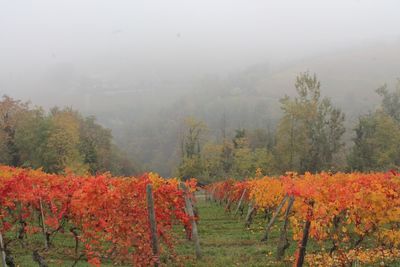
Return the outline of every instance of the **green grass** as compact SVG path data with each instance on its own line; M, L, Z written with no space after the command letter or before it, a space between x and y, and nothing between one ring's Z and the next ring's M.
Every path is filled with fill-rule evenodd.
M37 250L44 259L49 266L71 266L75 262L74 249L74 241L70 234L64 233L65 234L59 233L54 236L51 247L47 252L44 248L43 236L40 234L30 235L28 240L25 241L25 248L19 242L15 241L9 245L15 264L22 267L38 266L38 264L33 261L32 252L33 250ZM89 266L85 260L81 260L74 266L80 267ZM107 264L107 263L103 266L114 266L111 264Z
M206 202L200 197L197 204L198 205L200 220L198 226L203 258L197 262L194 258L194 247L192 243L181 239L176 249L179 255L184 255L185 259L185 266L251 266L292 266L287 262L281 262L279 263L275 261L276 245L279 238L278 226L274 226L268 241L265 243L260 242L263 231L265 225L265 221L261 215L257 215L250 229L244 228L244 219L224 211L224 207L212 202ZM289 253L293 253L295 246L293 245L288 249Z

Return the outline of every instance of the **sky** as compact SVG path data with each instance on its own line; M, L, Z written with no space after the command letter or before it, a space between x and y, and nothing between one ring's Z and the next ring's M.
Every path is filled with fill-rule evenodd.
M77 72L106 79L135 78L143 80L162 79L178 80L209 74L222 74L266 62L277 65L318 54L368 43L400 41L400 1L379 0L292 0L269 1L251 0L244 1L234 0L170 0L166 1L140 0L0 0L0 94L16 90L40 90L35 86L29 89L29 85L47 77L47 73L57 67L62 72Z

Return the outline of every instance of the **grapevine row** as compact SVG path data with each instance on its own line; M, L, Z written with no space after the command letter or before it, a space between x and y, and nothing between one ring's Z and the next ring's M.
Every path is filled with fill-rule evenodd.
M162 242L161 250L167 250L170 255L174 255L173 246L175 241L172 232L173 225L178 224L182 226L190 233L192 218L185 211L185 193L180 186L180 182L176 179L164 179L155 174L150 173L137 178L133 177L112 177L108 175L88 176L82 177L71 174L63 175L57 175L47 174L39 170L29 170L0 166L0 217L1 223L0 230L3 237L5 247L12 242L25 242L27 236L35 234L42 234L44 247L48 249L53 246L52 241L55 235L62 233L69 233L71 239L75 241L74 256L76 260L86 258L91 265L100 266L102 259L116 263L127 263L137 266L149 266L159 263L159 255L153 255L150 238L151 234L146 199L146 186L151 184L153 189L156 222L158 239ZM196 182L192 180L185 183L191 192L196 189Z
M360 173L339 173L333 174L327 173L298 175L294 173L289 173L278 178L270 177L261 177L240 181L228 180L212 184L207 187L208 197L222 203L226 203L226 209L231 210L234 204L239 205L234 209L243 211L244 203L249 206L246 221L248 227L255 211L264 211L269 219L262 241L266 241L268 237L268 232L275 218L282 221L281 236L278 246L277 259L280 260L288 245L287 228L289 224L292 230L291 240L297 242L298 246L297 252L291 259L296 266L301 266L305 258L311 265L330 266L347 266L357 261L361 263L371 263L379 259L392 259L400 256L400 175L394 172L386 173L372 173L368 174ZM308 238L317 244L321 249L319 253L307 255L304 259Z

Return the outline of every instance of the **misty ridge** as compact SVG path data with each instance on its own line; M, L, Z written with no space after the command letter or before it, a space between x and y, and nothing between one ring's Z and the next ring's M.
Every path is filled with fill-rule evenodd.
M354 142L365 116L371 116L371 124L384 121L397 131L398 124L374 116L390 95L377 94L376 90L386 84L388 92L396 92L397 80L400 76L400 20L395 11L400 5L394 1L385 1L380 4L376 1L338 1L324 4L317 1L305 1L300 4L293 1L257 1L250 3L243 1L205 1L201 4L176 1L165 3L113 3L106 1L71 2L57 5L48 0L37 4L24 5L8 2L0 13L0 33L3 41L0 45L0 93L44 107L46 111L55 106L70 107L86 116L95 116L99 124L112 130L113 141L120 150L138 166L137 171L155 171L165 176L199 176L208 181L215 177L250 175L259 167L272 174L281 173L276 162L286 157L280 153L288 148L279 146L278 133L285 115L281 100L286 95L296 99L295 79L302 73L315 74L321 83L321 98L326 97L345 114L340 148L333 159L335 170L397 168L400 155L393 154L391 163L378 153L368 164L365 159L358 162ZM187 130L201 125L193 154L187 155ZM398 140L371 134L383 148L382 138L397 144ZM200 158L191 162L192 169L184 165L186 158ZM225 161L218 158L222 153L229 158ZM214 161L221 161L220 165L209 167ZM196 164L207 171L199 171ZM287 168L298 168L294 163ZM264 158L257 164L255 158ZM228 148L231 154L224 154ZM296 150L300 154L308 152Z

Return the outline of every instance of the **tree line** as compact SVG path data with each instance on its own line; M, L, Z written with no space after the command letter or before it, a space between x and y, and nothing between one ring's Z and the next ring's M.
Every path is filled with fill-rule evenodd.
M305 72L298 75L294 85L297 93L295 97L285 96L279 100L283 114L274 129L236 129L232 137L227 137L224 131L220 140L209 140L207 133L208 129L204 122L194 118L187 118L181 140L181 161L176 171L177 175L184 177L197 177L206 182L229 177L243 178L252 176L256 173L267 175L276 175L291 171L303 173L308 171L314 173L324 171L336 172L341 171L385 171L391 169L398 169L400 165L400 79L397 83L395 90L391 91L385 85L375 91L381 96L381 103L379 108L359 117L353 128L353 138L347 142L343 139L346 132L345 121L345 115L340 108L336 107L329 98L321 96L321 84L316 75Z
M39 107L32 107L29 103L13 99L8 96L3 96L0 102L0 163L16 167L41 168L48 173L62 173L68 171L79 173L89 173L94 174L108 171L115 175L131 175L138 171L137 166L113 143L111 131L101 126L92 116L86 117L71 108L53 108L48 112Z
M351 126L352 130L346 134L345 114L326 97L322 97L321 84L316 75L306 72L298 75L294 85L296 92L294 97L285 96L279 100L282 114L275 126L266 128L238 128L232 132L227 133L222 121L220 134L211 133L205 122L192 117L187 118L180 133L180 162L176 166L174 175L186 178L196 177L205 182L231 177L241 178L254 176L256 172L266 175L279 175L291 170L300 173L308 171L314 173L322 171L383 171L400 167L400 80L393 91L385 85L375 91L381 98L380 106L366 114L361 115L355 123ZM125 153L114 144L111 130L104 128L92 116L86 117L71 108L53 108L49 111L4 95L0 102L0 163L17 167L43 168L45 172L62 173L68 170L78 173L97 173L109 171L115 175L131 175L142 170Z

